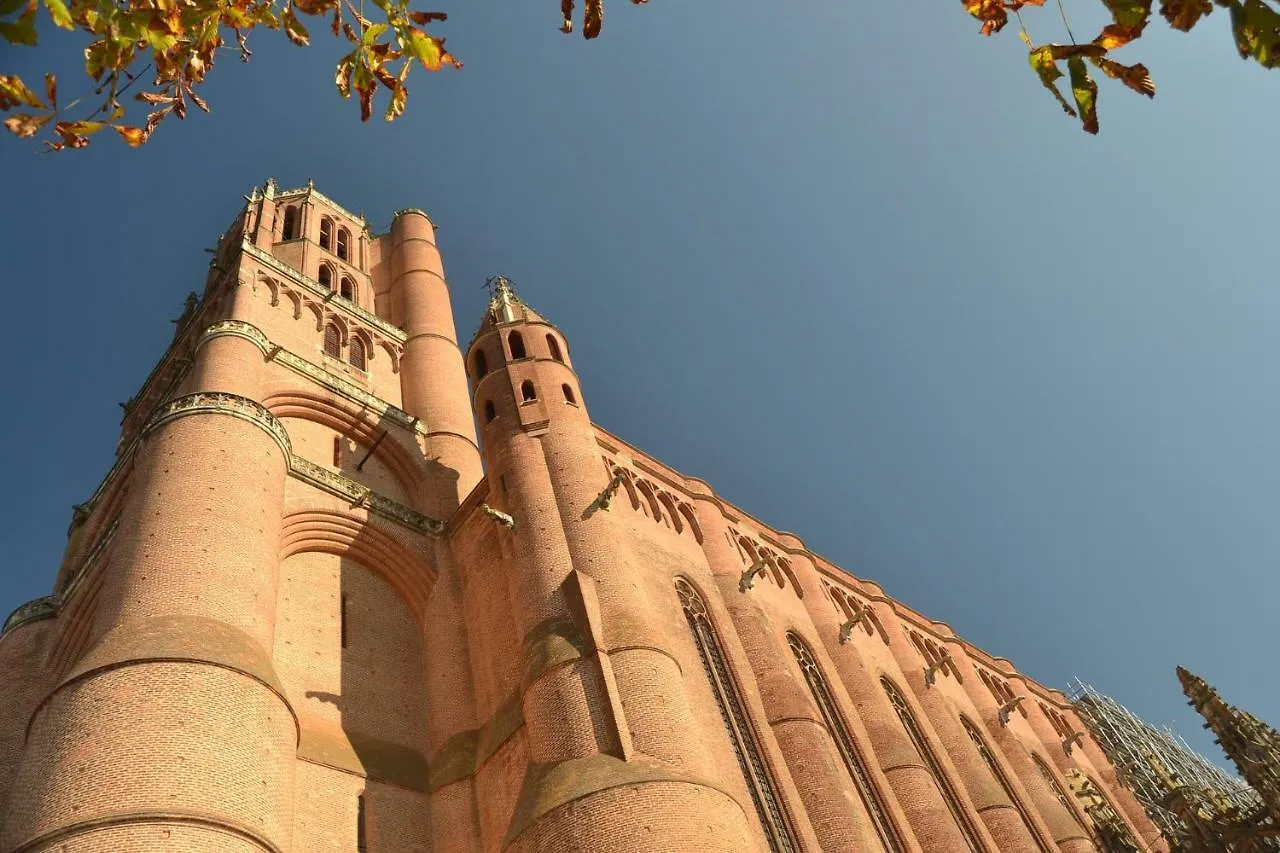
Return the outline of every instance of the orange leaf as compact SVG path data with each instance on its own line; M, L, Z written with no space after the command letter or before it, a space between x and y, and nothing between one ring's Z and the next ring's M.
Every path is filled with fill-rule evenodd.
M1154 97L1156 87L1146 67L1141 64L1126 66L1113 60L1103 57L1098 57L1090 59L1097 67L1110 77L1117 79L1133 90L1150 98Z
M1173 28L1182 31L1189 31L1201 17L1209 15L1213 10L1213 6L1210 0L1161 0L1161 14Z
M24 82L17 75L0 75L0 110L6 110L18 104L39 108L47 107Z
M45 78L46 97L51 108L57 109L57 91L56 76L51 73L46 73Z
M597 37L601 30L603 18L603 0L584 0L584 11L583 34L584 38L589 39Z
M112 125L112 128L122 137L126 144L132 147L139 147L147 141L148 133L142 128L130 126Z
M421 25L425 25L433 21L442 21L447 20L447 14L440 12L431 12L413 11L408 13L408 17L415 23Z
M16 114L4 122L5 128L21 138L28 138L36 134L53 116L52 114L37 116L26 114Z

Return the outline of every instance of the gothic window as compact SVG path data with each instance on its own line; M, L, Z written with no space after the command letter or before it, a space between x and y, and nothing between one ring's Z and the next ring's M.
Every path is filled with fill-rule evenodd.
M299 236L299 212L297 206L290 206L285 209L282 237L282 240L292 240Z
M340 358L340 334L336 324L330 323L325 327L324 334L324 353L335 358Z
M488 372L487 358L483 350L477 350L474 356L473 365L474 363L474 372L476 380L483 378Z
M333 272L332 268L327 264L322 263L319 268L318 279L321 286L328 290L332 290Z
M892 853L900 853L905 847L896 829L890 820L866 771L862 752L854 741L837 709L837 705L829 689L827 682L809 648L794 632L788 632L787 639L831 735L857 788L865 808L883 845Z
M576 398L572 389L569 384L562 384L562 390L566 402L575 405L577 404Z
M340 289L340 296L348 300L355 301L356 287L352 278L348 276L343 276L341 280Z
M769 776L753 732L726 663L704 602L695 589L684 578L675 578L675 586L723 723L769 847L771 853L794 853L796 847L776 794L774 784Z
M332 251L333 247L332 241L333 235L333 223L327 216L321 219L320 228L320 243L321 247L328 251Z
M512 359L522 359L526 357L526 351L522 336L518 331L512 331L508 337L508 341Z
M492 421L496 418L496 409L494 404L491 400L484 403L484 412L485 422L488 423Z
M349 233L347 229L340 227L337 232L336 245L336 253L339 258L343 260L349 260Z
M1072 818L1083 827L1083 821L1050 769L1039 755L1032 754L1032 759L1042 777L1058 801Z
M928 744L915 718L901 693L895 685L886 678L881 677L881 684L889 699L913 745L932 775L946 805L971 850L977 853L983 849L964 814L955 790L945 775L933 751Z
M521 397L524 402L531 402L536 400L537 398L536 390L532 381L526 380L521 384Z
M366 370L366 349L364 341L358 335L353 335L350 342L349 349L349 363L354 367L361 370Z
M564 360L558 343L553 334L548 333L546 337L549 351L552 358L559 362L563 362Z
M340 646L345 649L348 645L348 630L347 607L347 597L344 593L340 598Z
M1011 802L1019 813L1028 830L1035 838L1037 845L1046 853L1054 853L1054 849L1041 838L1024 804L1012 787L1009 780L994 757L981 733L971 721L962 715L960 720L967 734L984 762Z
M336 467L341 467L342 461L341 449L342 451L341 436L335 436L333 443L333 465Z

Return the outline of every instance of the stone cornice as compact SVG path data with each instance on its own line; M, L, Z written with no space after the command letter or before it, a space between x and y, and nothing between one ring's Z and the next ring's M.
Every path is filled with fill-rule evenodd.
M22 604L11 613L0 629L0 637L23 624L55 616L59 602L58 595L48 595Z
M363 409L389 419L404 427L424 436L428 434L427 426L418 419L346 379L323 368L271 342L258 328L246 322L234 320L223 320L209 326L201 335L197 348L211 338L226 335L240 337L253 343L262 351L266 359L283 365L301 375L313 380L328 390L357 404Z
M322 286L319 282L288 266L246 239L242 241L241 248L244 253L309 291L322 300L326 300L328 305L346 313L375 328L395 342L403 345L407 338L406 333L382 318L348 301L332 299L334 292Z
M442 535L445 525L387 497L377 494L367 487L334 471L296 455L290 458L290 475L331 494L349 501L352 507L362 507L373 513L392 520L418 532L434 536Z
M140 434L144 436L166 423L188 415L197 414L217 414L231 416L252 423L265 431L279 446L287 460L292 458L291 442L287 432L281 423L261 404L248 398L225 392L198 392L183 396L160 407L150 418Z

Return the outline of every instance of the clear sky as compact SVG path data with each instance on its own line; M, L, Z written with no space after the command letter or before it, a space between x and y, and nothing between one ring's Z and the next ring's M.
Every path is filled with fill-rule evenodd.
M248 66L226 54L205 90L215 113L168 123L138 152L104 137L88 150L41 157L6 135L0 142L8 416L0 422L8 479L0 495L0 611L50 591L71 513L111 466L121 410L166 346L186 293L201 287L210 247L254 186L273 174L286 187L307 181L385 230L395 209L421 206L437 220L461 336L468 337L483 310L483 278L501 272L568 336L593 419L808 545L1050 686L1081 675L1155 723L1171 722L1206 754L1218 755L1180 694L1173 667L1182 663L1219 686L1228 700L1280 723L1275 675L1280 411L1275 390L1280 284L1275 277L1277 74L1237 59L1222 10L1187 36L1157 23L1119 58L1147 62L1160 88L1154 102L1100 79L1102 135L1087 137L1039 86L1013 29L985 41L960 4L655 0L644 8L611 0L600 40L559 35L557 2L447 5L449 46L468 63L462 72L412 76L408 114L395 123L358 123L357 107L335 95L331 67L344 49L319 24L306 51L264 31ZM2 69L38 79L40 52L4 47ZM1074 30L1084 39L1096 31L1095 0L1065 0ZM1062 39L1057 12L1026 16L1036 40ZM79 40L46 40L78 52Z

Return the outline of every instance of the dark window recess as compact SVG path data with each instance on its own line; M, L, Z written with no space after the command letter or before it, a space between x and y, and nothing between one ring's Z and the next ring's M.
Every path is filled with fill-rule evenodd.
M518 331L512 331L508 337L508 341L512 359L515 360L526 358L526 351L522 336Z
M329 355L335 358L340 358L340 334L337 328L333 323L326 326L324 336L324 352Z
M357 824L356 828L357 840L357 851L364 853L368 850L367 811L365 795L361 794L358 798L357 813Z

